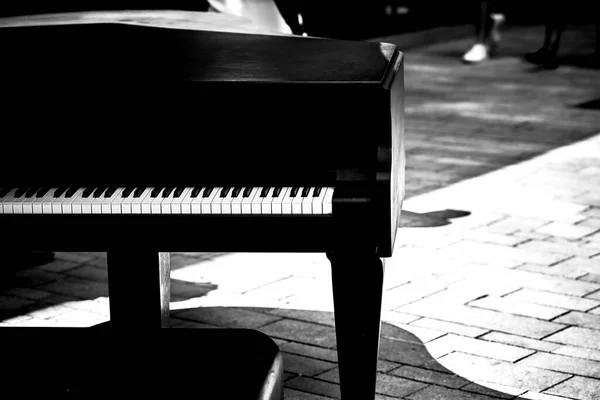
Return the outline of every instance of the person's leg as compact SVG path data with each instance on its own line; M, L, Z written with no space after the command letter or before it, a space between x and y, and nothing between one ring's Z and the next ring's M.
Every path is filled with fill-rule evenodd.
M475 43L462 57L462 61L466 63L477 63L483 61L489 57L488 50L486 43L488 39L490 27L490 19L488 11L489 1L487 0L478 0L476 7L477 13L475 17L475 21L474 25L475 31Z
M525 60L531 63L542 66L549 69L554 69L558 67L558 58L557 54L560 46L560 42L563 31L566 27L565 10L561 7L549 3L546 7L544 31L544 38L542 46L536 51L532 53L528 53L524 55Z

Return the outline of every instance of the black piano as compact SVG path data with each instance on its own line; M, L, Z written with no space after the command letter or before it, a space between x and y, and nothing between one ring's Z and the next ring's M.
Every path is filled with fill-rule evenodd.
M111 330L146 329L165 327L169 311L169 252L324 252L331 262L338 354L343 399L374 399L379 338L384 258L391 257L404 193L403 104L403 54L391 44L303 37L160 28L112 23L0 28L0 77L3 97L0 166L0 243L7 248L40 251L107 251L108 263ZM145 306L132 314L127 309L133 298Z

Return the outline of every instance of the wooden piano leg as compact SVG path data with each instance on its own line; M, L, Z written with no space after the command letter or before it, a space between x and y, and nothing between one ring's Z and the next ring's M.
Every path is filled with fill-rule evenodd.
M360 399L374 399L377 376L377 365L379 344L384 267L384 261L374 255L363 255L330 253L326 255L332 264L332 276L338 360L340 379L341 396L342 400Z
M145 250L117 250L107 252L108 279L109 283L110 320L110 327L118 329L138 329L167 327L169 318L170 286L170 254Z

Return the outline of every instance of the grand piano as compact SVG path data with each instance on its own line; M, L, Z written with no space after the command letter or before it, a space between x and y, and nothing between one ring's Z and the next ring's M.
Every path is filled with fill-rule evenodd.
M0 157L0 243L5 248L41 251L105 251L108 255L110 329L125 331L166 327L169 313L169 252L204 251L251 252L324 252L331 264L342 399L374 399L379 339L384 260L392 255L404 192L403 105L403 54L391 44L197 28L154 26L107 21L96 23L45 24L10 24L0 28L2 107L2 151ZM128 312L135 299L136 313Z

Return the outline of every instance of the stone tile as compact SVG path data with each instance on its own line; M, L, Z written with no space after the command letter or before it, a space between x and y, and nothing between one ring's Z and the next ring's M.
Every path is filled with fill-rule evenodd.
M591 314L574 311L560 317L553 321L566 324L570 325L585 327L600 330L600 315Z
M213 325L231 328L244 328L255 329L281 319L280 317L274 316L240 308L226 307L199 307L201 308L186 309L172 313L181 319L186 319L198 322L207 323Z
M445 373L412 366L402 366L393 370L388 373L397 376L413 380L431 384L453 388L459 388L469 383L469 381L457 375L453 374Z
M428 300L421 300L421 301L401 307L399 311L427 317L435 319L439 319L462 324L475 326L486 329L505 332L537 339L541 338L562 329L563 325L531 318L493 311L451 304L445 304Z
M406 397L428 386L423 383L413 381L399 377L383 374L378 374L377 377L376 393L393 397Z
M494 342L507 344L532 350L547 351L552 351L560 347L560 344L543 341L515 335L512 335L500 332L490 332L478 338L482 340L488 340Z
M325 326L307 322L283 319L262 327L259 330L270 336L291 341L295 341L327 348L332 348L335 344L335 330L333 327Z
M556 396L548 394L536 392L529 392L529 391L519 396L519 398L523 399L534 400L563 400L566 398L562 396Z
M600 392L600 380L576 376L547 390L547 393L580 400L590 400L597 399Z
M515 246L527 240L525 238L507 234L498 233L490 232L487 227L483 227L475 230L466 232L463 236L465 238L477 242L485 243L508 246Z
M285 387L288 388L297 389L308 392L333 398L340 399L340 385L332 383L300 376L291 379L285 382Z
M420 366L432 360L433 359L423 344L398 340L394 340L383 337L380 338L379 353L379 358L382 360L389 361L395 363L411 365L416 366Z
M83 299L94 299L100 297L108 297L108 287L107 283L82 280L71 278L67 278L41 285L36 288L46 291Z
M82 310L72 310L65 313L60 314L50 319L56 326L79 327L89 327L105 322L109 320L109 316L103 316L96 313L89 312Z
M294 319L308 322L312 322L324 325L333 326L335 325L334 316L333 312L327 312L307 310L293 309L284 309L276 308L269 311L267 313L287 318L288 319Z
M589 257L600 252L600 250L596 250L589 248L582 247L581 243L565 241L559 243L554 241L546 240L531 240L517 245L518 248L542 252L549 252L561 254L569 256Z
M381 321L384 323L388 323L393 324L397 323L402 324L409 324L419 319L420 318L413 315L396 312L394 311L382 310L381 317Z
M493 400L497 398L492 397L481 394L467 392L460 390L437 386L430 386L407 397L407 399L414 400Z
M290 373L299 374L305 376L314 376L330 369L336 366L336 364L324 361L298 355L287 353L282 353L284 370Z
M576 358L580 358L597 361L600 361L600 350L596 350L568 345L566 345L558 348L553 351L553 353L567 356Z
M550 320L560 315L566 313L564 309L531 303L512 300L509 295L508 297L502 297L490 296L468 303L469 306L505 312L512 314L525 316L547 320Z
M588 328L576 327L568 327L568 328L559 332L544 338L545 341L558 343L600 350L600 342L598 339L598 330L593 330Z
M529 366L472 355L456 352L454 352L443 357L438 360L444 366L466 379L489 382L524 390L537 391L542 391L562 381L572 375Z
M330 400L330 398L314 394L287 388L284 388L284 398L287 400Z
M536 367L576 375L600 378L600 363L584 359L565 356L557 354L543 353L537 353L518 362L517 365L522 365Z
M542 227L537 229L538 232L554 236L567 238L572 239L579 239L592 233L599 229L596 227L592 227L583 225L573 224L562 222L553 222Z
M553 293L540 290L523 289L510 294L505 298L512 300L529 303L551 306L558 306L565 309L584 311L591 309L600 305L600 302L590 299Z
M0 314L13 314L16 312L26 313L29 309L34 303L33 300L15 296L0 295Z
M183 281L175 279L171 279L170 283L170 287L172 299L176 298L183 299L187 299L199 297L203 296L212 291L217 289L216 285L202 283Z
M409 324L412 325L432 329L448 333L453 333L464 336L473 337L477 337L485 334L488 330L480 328L456 323L445 321L438 320L427 318L421 318Z
M594 273L589 273L587 274L582 276L577 279L579 280L589 282L596 283L600 284L600 274Z
M381 325L381 336L392 339L398 340L415 341L420 344L429 342L447 333L441 331L404 324L396 323L386 323Z
M477 381L464 386L460 389L464 391L482 394L503 399L514 399L518 396L526 392L526 391L522 389L518 389L506 386L488 382Z
M592 259L580 257L574 257L558 263L543 271L545 273L560 276L571 278L576 278L581 277L589 273L596 273L600 267L600 259Z
M69 261L77 263L83 263L88 261L99 256L101 253L87 252L55 252L55 258Z
M533 353L533 351L519 347L505 344L470 338L453 334L449 334L432 341L426 345L427 349L434 358L438 358L446 354L456 351L464 353L477 355L490 358L507 361L514 362Z
M530 264L526 263L516 269L495 274L494 279L502 278L508 280L513 280L518 282L523 287L577 296L582 296L598 289L599 285L592 283L584 282L553 276L543 274L542 268L553 268L551 267L537 267L541 270L529 271L522 270L527 268Z
M55 258L55 260L49 263L40 266L37 268L50 272L59 273L70 270L82 264L78 261L64 260L66 259Z
M32 300L38 300L49 297L53 294L51 293L33 288L23 288L12 288L5 291L5 294L12 295Z
M337 351L335 350L318 347L296 342L287 342L280 346L281 351L285 352L304 356L323 360L331 362L337 362Z
M84 265L79 267L70 269L65 272L66 276L67 275L86 280L89 280L108 283L108 276L107 269L101 268L96 267L88 265Z
M517 231L533 231L547 224L549 221L543 219L535 218L522 217L512 216L508 216L507 218L494 222L487 227L490 229L500 232L509 233L513 233Z

